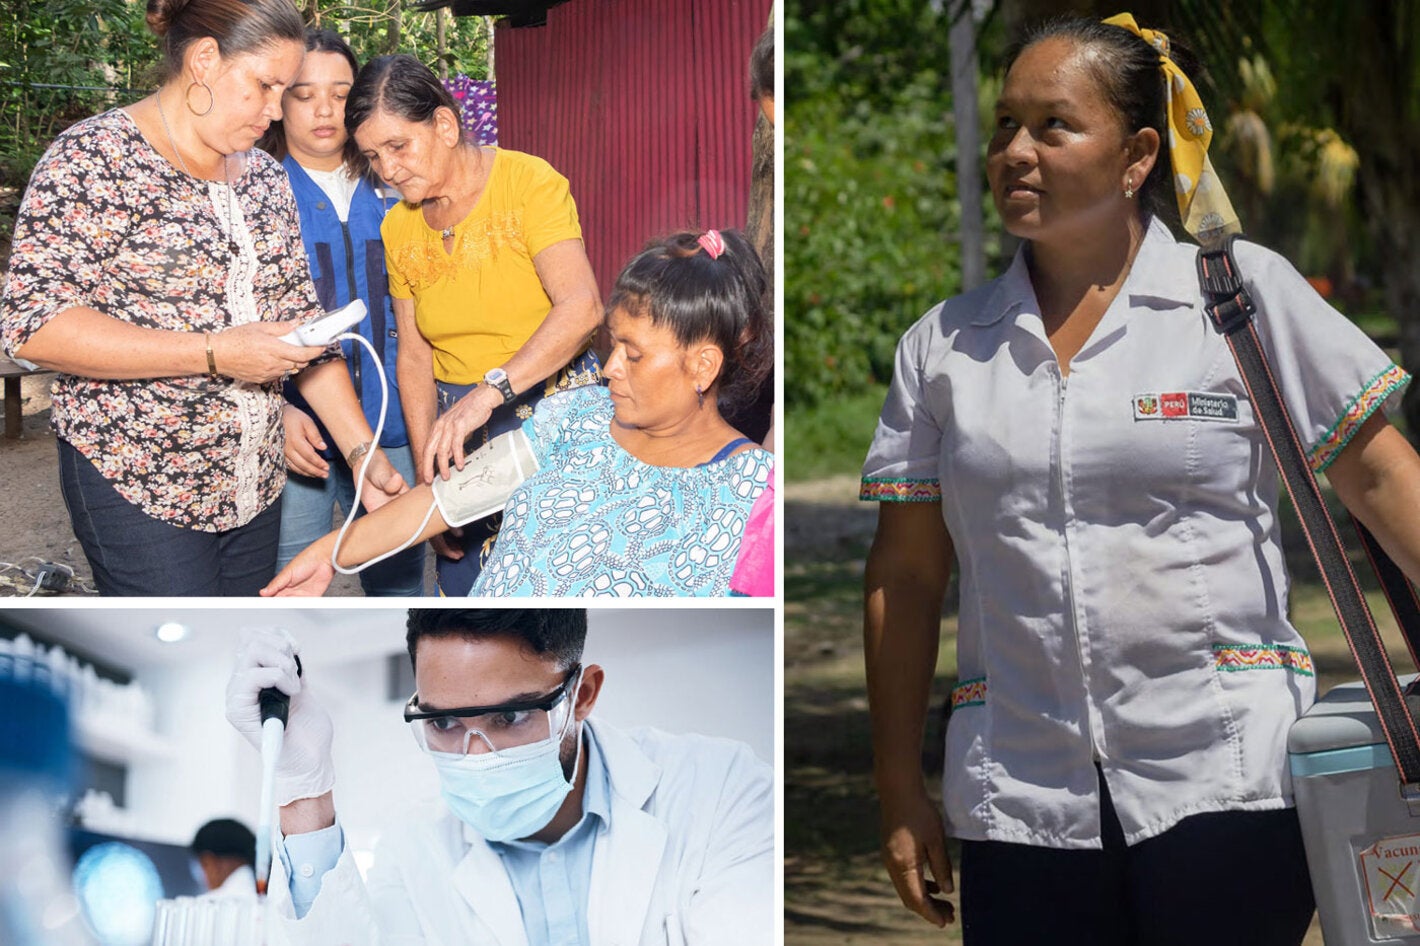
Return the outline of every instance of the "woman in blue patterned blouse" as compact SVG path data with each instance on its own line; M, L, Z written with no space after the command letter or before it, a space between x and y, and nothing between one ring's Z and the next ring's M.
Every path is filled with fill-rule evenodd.
M504 508L504 525L472 594L480 596L725 596L751 506L765 487L774 459L726 422L720 408L756 390L772 359L772 333L762 302L766 277L756 254L739 233L711 231L701 234L683 233L652 243L625 267L614 288L604 322L613 348L604 368L607 386L588 386L548 397L523 427L538 470L514 489ZM423 539L453 525L446 516L461 474L455 473L448 486L420 487L353 525L341 544L339 560L344 567L386 553L414 533ZM321 594L332 579L333 533L305 550L261 592L265 595Z

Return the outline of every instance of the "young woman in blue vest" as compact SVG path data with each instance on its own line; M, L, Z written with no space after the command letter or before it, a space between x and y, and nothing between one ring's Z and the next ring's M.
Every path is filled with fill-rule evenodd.
M398 194L379 183L347 135L344 122L345 100L359 65L350 47L333 30L307 29L306 54L300 73L282 97L283 121L274 123L261 145L284 163L296 198L303 238L320 301L329 311L361 297L370 311L356 330L379 350L390 397L379 447L408 483L416 482L394 371L398 340L389 297L380 227L387 210L398 200ZM333 507L347 513L354 499L352 469L373 445L361 444L343 458L294 387L287 383L284 417L286 436L285 456L290 474L283 495L278 568L330 530ZM360 573L366 595L415 596L422 595L425 548L422 543ZM381 379L365 347L348 340L341 342L357 394L373 429L381 404Z

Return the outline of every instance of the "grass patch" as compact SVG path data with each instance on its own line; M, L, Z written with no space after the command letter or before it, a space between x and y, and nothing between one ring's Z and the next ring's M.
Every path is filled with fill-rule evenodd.
M878 385L864 393L846 396L809 408L795 408L787 413L785 427L786 476L789 481L805 481L839 475L857 475L861 469L887 390L886 386Z

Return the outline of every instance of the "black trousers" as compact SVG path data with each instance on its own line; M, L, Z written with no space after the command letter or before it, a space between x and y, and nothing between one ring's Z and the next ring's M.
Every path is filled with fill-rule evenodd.
M1102 778L1103 850L1064 850L998 842L963 841L960 871L961 911L965 946L1073 946L1299 946L1315 909L1296 810L1206 813L1188 817L1161 835L1128 847Z

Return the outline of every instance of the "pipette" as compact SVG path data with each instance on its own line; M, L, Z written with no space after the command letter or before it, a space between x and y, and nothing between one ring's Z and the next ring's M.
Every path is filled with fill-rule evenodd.
M281 753L289 710L290 697L277 688L269 687L259 691L259 702L262 725L262 776L256 846L255 881L257 894L264 897L267 892L271 862L272 816L277 762ZM295 659L298 678L302 673L299 655Z

